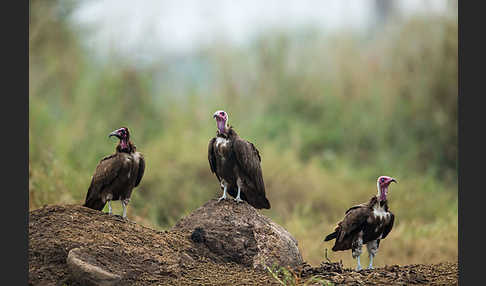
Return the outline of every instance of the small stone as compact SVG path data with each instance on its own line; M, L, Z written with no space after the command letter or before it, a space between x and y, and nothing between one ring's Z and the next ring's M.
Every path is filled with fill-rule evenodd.
M88 285L86 286L95 285L106 286L117 285L121 280L120 276L109 272L101 268L86 261L84 257L89 254L82 253L82 249L76 248L69 251L67 258L67 265L73 279L78 282L82 285Z

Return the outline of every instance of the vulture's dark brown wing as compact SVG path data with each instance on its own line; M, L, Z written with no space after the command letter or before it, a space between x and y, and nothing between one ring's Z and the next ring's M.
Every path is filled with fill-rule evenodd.
M102 159L97 166L92 178L91 183L89 187L84 206L99 210L103 210L104 204L101 199L101 192L104 187L112 183L117 177L123 165L123 164L116 154L113 154Z
M394 215L393 213L389 211L390 215L390 219L389 223L385 225L385 227L384 231L382 235L382 239L384 239L391 231L393 227L394 221Z
M345 218L340 222L338 224L335 229L333 233L328 234L325 238L324 241L327 241L338 238L344 233L342 225L346 225L346 223L344 222L346 219L347 214L351 211L362 208L362 207L366 207L366 204L358 204L360 205L356 205L348 209L345 213Z
M253 144L245 140L241 139L237 139L234 143L233 148L238 164L240 168L253 182L258 190L265 192L261 167L260 165L261 159L258 151Z
M139 166L138 173L135 185L136 188L140 183L143 177L145 169L145 161L142 153L138 153L139 157Z
M361 228L371 213L370 209L367 205L363 204L364 205L357 205L352 207L347 211L345 216L341 222L339 222L337 227L335 231L336 233L336 241L333 250L342 250L347 249L351 244L352 235L351 237L350 234L353 234Z
M212 173L215 173L219 181L221 181L219 175L217 174L216 161L217 163L216 156L217 156L215 151L214 148L214 142L216 141L216 137L215 137L211 139L208 146L208 159L210 167Z
M241 171L245 173L247 178L250 180L255 187L255 189L249 188L245 190L247 199L248 202L256 208L270 208L270 204L265 196L265 189L262 172L260 164L261 160L260 154L253 144L238 137L233 144L233 150L237 162Z
M348 209L345 213L345 215L349 213L347 212L349 212L355 209L366 207L368 207L368 204L363 203L363 204L356 205Z

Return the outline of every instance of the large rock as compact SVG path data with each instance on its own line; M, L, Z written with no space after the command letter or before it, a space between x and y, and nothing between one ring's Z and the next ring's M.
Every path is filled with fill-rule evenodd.
M245 202L237 203L231 199L221 201L211 200L177 223L171 230L185 232L189 236L202 253L214 260L220 262L233 262L247 266L263 269L267 266L277 265L295 267L303 263L297 242L288 231L260 213L254 208Z

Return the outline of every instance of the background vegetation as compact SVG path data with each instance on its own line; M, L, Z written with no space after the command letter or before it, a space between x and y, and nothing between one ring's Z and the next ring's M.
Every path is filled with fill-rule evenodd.
M286 228L296 237L305 260L315 265L324 259L324 250L333 246L322 241L349 206L366 201L376 193L376 178L381 175L395 176L399 182L391 188L390 206L396 217L395 228L380 248L380 253L375 262L379 266L394 264L427 263L456 260L458 255L457 146L458 48L457 16L432 15L416 16L388 26L371 38L348 32L326 33L310 28L263 33L244 46L233 46L218 42L205 47L187 59L192 69L178 77L171 58L164 58L143 67L133 65L114 55L106 61L98 61L83 45L81 34L90 32L73 27L67 19L76 6L65 2L61 10L56 1L31 1L29 48L30 55L29 84L29 205L31 210L47 204L82 203L97 163L104 156L113 152L116 142L107 133L122 126L130 127L133 141L146 158L147 168L141 186L134 192L128 212L129 218L159 229L168 229L178 220L208 200L221 195L216 177L210 172L207 160L207 143L216 133L215 121L210 117L215 110L224 109L229 113L231 122L241 136L254 143L260 151L267 193L273 209L260 211ZM349 252L329 252L330 259L355 267ZM122 208L115 204L115 212Z

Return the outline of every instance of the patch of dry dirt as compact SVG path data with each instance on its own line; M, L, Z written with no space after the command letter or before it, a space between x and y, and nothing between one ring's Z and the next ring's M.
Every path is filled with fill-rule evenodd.
M29 212L29 285L78 285L71 277L66 261L69 251L75 248L80 248L86 261L122 277L121 285L281 285L268 272L232 262L219 262L209 258L187 234L176 231L157 231L129 221L125 221L118 217L76 205L50 206ZM316 268L304 263L294 269L296 280L302 284L312 277L316 277L344 285L408 285L412 284L435 285L457 285L458 277L458 263L444 263L433 265L390 266L373 270L364 270L358 273L344 268L339 263L323 263Z
M358 272L351 269L344 269L340 263L323 262L319 267L312 267L309 265L305 265L294 271L304 282L312 277L319 278L329 281L337 285L458 285L458 264L449 262L429 265L419 264L402 266L396 265L388 266L371 270L365 269Z

